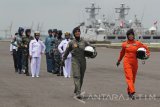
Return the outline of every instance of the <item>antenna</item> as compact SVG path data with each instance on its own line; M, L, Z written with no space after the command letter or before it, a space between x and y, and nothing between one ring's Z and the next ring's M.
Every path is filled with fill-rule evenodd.
M42 30L43 28L44 23L42 22L39 29L40 33L45 31Z
M37 25L37 29L35 30L39 31L40 29L40 21Z
M142 22L143 21L145 9L145 4L144 6L142 14L141 21Z
M11 25L9 27L9 36L11 36L12 26L13 26L13 22L11 22Z
M96 15L98 15L99 11L101 8L97 7L96 8L94 2L93 4L92 2L90 7L87 7L85 8L87 13L89 14L89 17L88 21L89 19L89 23L88 27L92 27L90 28L94 27L92 28L96 27ZM96 11L97 9L97 13Z
M30 28L32 32L33 30L34 22L32 20L32 22Z
M122 3L120 8L115 8L117 14L118 12L119 14L119 20L125 20L126 15L128 15L130 8L127 6L126 8L125 5L126 4Z

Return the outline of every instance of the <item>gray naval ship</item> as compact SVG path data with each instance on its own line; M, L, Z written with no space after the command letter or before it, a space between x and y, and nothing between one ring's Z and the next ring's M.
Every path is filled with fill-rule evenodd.
M80 23L79 27L81 28L82 38L89 41L108 41L112 43L116 43L121 42L126 40L126 31L131 28L134 29L136 35L136 39L141 41L143 42L152 43L156 43L160 41L160 32L158 32L157 23L156 21L151 28L144 28L144 27L141 22L137 17L136 14L133 19L134 20L126 20L126 16L128 15L130 8L124 4L120 4L122 5L118 8L115 8L115 12L117 13L119 17L113 21L108 21L105 17L105 15L104 14L102 19L96 19L96 16L99 15L99 10L102 8L97 7L96 8L94 3L92 3L90 7L85 8L87 13L89 14L89 18L85 21L81 23Z

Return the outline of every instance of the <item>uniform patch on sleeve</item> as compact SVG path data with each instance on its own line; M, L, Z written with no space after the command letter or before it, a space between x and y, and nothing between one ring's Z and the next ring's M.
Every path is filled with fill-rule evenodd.
M74 44L74 48L77 48L78 46L75 42Z

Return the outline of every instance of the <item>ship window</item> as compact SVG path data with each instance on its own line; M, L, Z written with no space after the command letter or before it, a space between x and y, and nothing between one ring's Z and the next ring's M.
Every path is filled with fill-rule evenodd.
M151 39L151 36L143 36L143 39Z
M153 36L153 39L160 39L160 36Z
M107 36L107 39L115 39L117 37L113 36Z
M126 36L119 36L118 39L126 39Z

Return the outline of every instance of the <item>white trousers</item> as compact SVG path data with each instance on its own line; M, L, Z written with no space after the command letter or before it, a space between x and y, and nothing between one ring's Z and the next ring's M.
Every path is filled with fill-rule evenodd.
M71 76L71 58L67 58L65 61L65 66L63 68L64 77L66 78Z
M31 62L31 71L32 77L39 76L40 71L41 57L32 57Z

